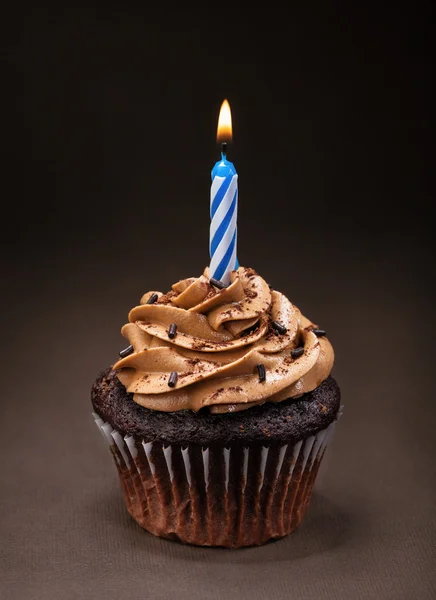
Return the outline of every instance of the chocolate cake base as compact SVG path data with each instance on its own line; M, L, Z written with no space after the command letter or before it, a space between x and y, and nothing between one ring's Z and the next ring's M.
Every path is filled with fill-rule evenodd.
M92 403L95 411L102 419L124 435L134 435L151 442L186 444L190 443L202 445L244 443L260 443L268 445L275 442L290 443L306 438L325 428L336 418L340 405L340 390L335 380L331 376L314 390L298 398L278 403L267 403L234 413L213 415L206 409L195 413L191 411L181 411L170 413L155 411L137 405L133 400L133 395L128 393L118 379L115 372L109 368L102 372L93 385L91 393Z
M108 369L97 380L92 389L92 399L97 424L109 444L118 472L127 509L137 523L154 535L196 545L233 548L263 544L269 540L286 536L299 525L307 509L318 469L337 420L340 401L339 387L331 377L314 390L298 399L275 404L269 403L240 412L221 415L189 412L163 413L146 409L135 404L112 370Z

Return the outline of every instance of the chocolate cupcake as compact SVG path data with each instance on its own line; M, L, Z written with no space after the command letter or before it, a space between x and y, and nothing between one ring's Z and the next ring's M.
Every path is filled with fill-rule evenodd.
M144 295L139 306L133 308L122 332L129 342L119 361L100 375L92 387L92 399L97 423L109 444L117 466L128 511L140 525L155 535L198 545L233 547L256 545L287 535L299 524L307 508L318 469L339 414L340 392L335 380L330 376L334 356L332 347L324 331L311 322L281 293L272 289L253 269L241 267L231 273L231 284L224 288L209 278L207 268L202 277L178 281L167 294L152 292Z

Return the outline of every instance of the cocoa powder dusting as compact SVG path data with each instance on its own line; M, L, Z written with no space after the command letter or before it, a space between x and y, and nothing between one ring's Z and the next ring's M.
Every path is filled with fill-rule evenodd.
M209 291L205 297L203 301L203 302L210 299L211 298L217 295L217 291L211 286Z
M170 303L171 303L172 299L179 295L176 291L170 291L160 296L156 302L156 304L162 304L166 305Z
M190 366L194 366L201 360L198 358L191 358L193 359L188 359L186 360L187 364L192 365Z
M211 397L211 400L216 400L220 394L222 394L224 392L224 388L220 388L216 390Z
M245 272L246 276L250 279L256 276L257 276L257 274L255 270L249 267L247 268L245 268Z

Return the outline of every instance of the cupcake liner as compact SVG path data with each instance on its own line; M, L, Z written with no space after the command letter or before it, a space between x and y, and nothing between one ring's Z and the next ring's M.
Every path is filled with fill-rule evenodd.
M152 534L196 545L238 547L263 544L270 539L286 536L299 524L308 506L317 472L342 410L340 410L335 421L315 435L292 444L271 443L267 446L255 444L203 447L197 444L178 445L149 442L135 436L123 436L93 412L95 422L109 446L115 461L128 511L138 523Z

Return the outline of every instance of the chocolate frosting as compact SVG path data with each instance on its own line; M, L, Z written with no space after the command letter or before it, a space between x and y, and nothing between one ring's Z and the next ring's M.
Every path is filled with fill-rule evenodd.
M329 376L334 360L333 348L326 336L319 337L313 332L318 327L309 320L281 293L272 289L253 269L241 267L231 273L230 284L227 288L219 289L210 284L208 268L200 278L188 278L175 283L169 293L149 292L142 297L140 305L129 311L129 322L120 330L133 347L133 353L117 362L114 367L121 382L137 404L151 409L168 412L190 409L196 411L208 406L212 413L234 412L260 404L266 401L277 402L301 395L314 389ZM260 363L265 366L266 380L261 381L257 367ZM167 386L171 372L176 372L178 376L174 387ZM291 352L295 347L304 347L303 355L293 358ZM173 338L168 337L170 324L177 325L176 334ZM159 297L154 304L146 304L153 293ZM276 328L273 323L279 323L282 327Z

